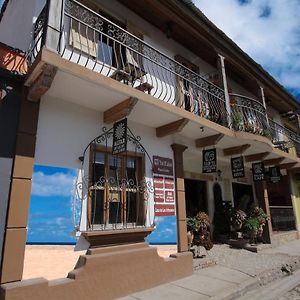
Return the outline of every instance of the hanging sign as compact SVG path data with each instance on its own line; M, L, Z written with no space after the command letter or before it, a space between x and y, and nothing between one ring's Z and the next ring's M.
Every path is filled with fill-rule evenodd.
M244 166L243 158L241 155L240 157L232 158L231 157L231 162L232 174L233 178L240 178L245 177L245 173Z
M127 151L127 118L126 118L114 123L113 130L113 145L112 154L114 155L122 153Z
M269 176L270 182L275 183L276 183L280 182L281 178L280 168L277 166L273 166L275 167L269 167Z
M211 149L207 150L204 150L202 151L203 167L202 169L203 173L213 173L217 171L217 162L216 149Z
M263 181L265 179L265 175L264 164L261 162L257 162L259 163L253 163L252 165L253 181Z
M153 172L157 174L173 176L173 160L170 158L166 158L158 156L153 156Z

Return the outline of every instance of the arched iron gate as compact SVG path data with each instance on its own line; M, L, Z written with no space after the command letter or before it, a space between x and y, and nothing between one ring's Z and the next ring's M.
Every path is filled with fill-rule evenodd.
M102 127L103 133L91 141L84 150L83 155L80 159L82 164L76 183L76 191L73 204L74 225L78 231L95 230L108 230L147 227L153 226L154 213L153 202L151 198L154 193L154 189L152 177L152 160L147 151L141 143L141 137L133 134L129 127L127 127L127 141L129 150L121 154L115 155L112 154L112 148L113 128L109 129Z

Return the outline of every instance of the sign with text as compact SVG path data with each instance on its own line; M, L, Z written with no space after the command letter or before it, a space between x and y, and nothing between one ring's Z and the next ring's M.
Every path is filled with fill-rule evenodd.
M114 155L122 153L127 151L127 118L124 119L114 123L113 130L113 145L112 154Z
M203 167L202 169L203 173L213 173L217 171L217 162L216 149L211 149L207 150L203 150L202 153Z
M173 176L173 160L169 158L166 158L158 156L153 156L153 172L157 174Z
M173 203L175 202L174 195L174 191L165 191L165 202L170 203L170 202Z
M233 178L240 178L245 177L244 163L243 158L242 156L239 157L231 158L231 162L232 174Z
M261 162L257 162L259 163L253 163L252 165L253 181L263 181L265 178L265 173L264 164Z
M273 166L275 167L269 167L269 178L270 182L275 183L276 183L280 182L281 178L280 168L277 166Z
M155 204L154 207L155 216L174 216L175 214L175 205L173 204Z

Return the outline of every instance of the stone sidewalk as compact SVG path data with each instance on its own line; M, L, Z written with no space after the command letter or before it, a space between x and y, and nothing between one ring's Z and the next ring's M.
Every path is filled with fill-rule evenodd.
M244 250L231 248L227 245L214 245L214 248L205 255L210 259L216 261L216 265L207 268L195 270L192 276L130 295L120 299L125 300L135 300L162 299L166 300L193 299L237 299L242 295L249 291L292 273L296 269L300 268L300 239L275 248L265 249L258 253L254 253Z

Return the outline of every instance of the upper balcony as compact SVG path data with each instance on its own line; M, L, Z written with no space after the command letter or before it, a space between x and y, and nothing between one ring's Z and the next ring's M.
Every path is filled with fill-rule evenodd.
M229 94L229 105L226 105L226 99L224 90L185 66L185 65L159 51L152 46L105 17L93 11L76 0L65 0L59 28L49 26L49 9L45 6L34 25L34 37L33 46L28 55L29 66L33 64L36 58L44 46L56 52L64 59L72 62L138 90L145 92L159 100L187 111L197 117L205 119L236 131L243 131L269 138L275 147L291 154L300 154L300 137L290 130L273 121L268 119L266 109L262 103L254 99L236 94Z

